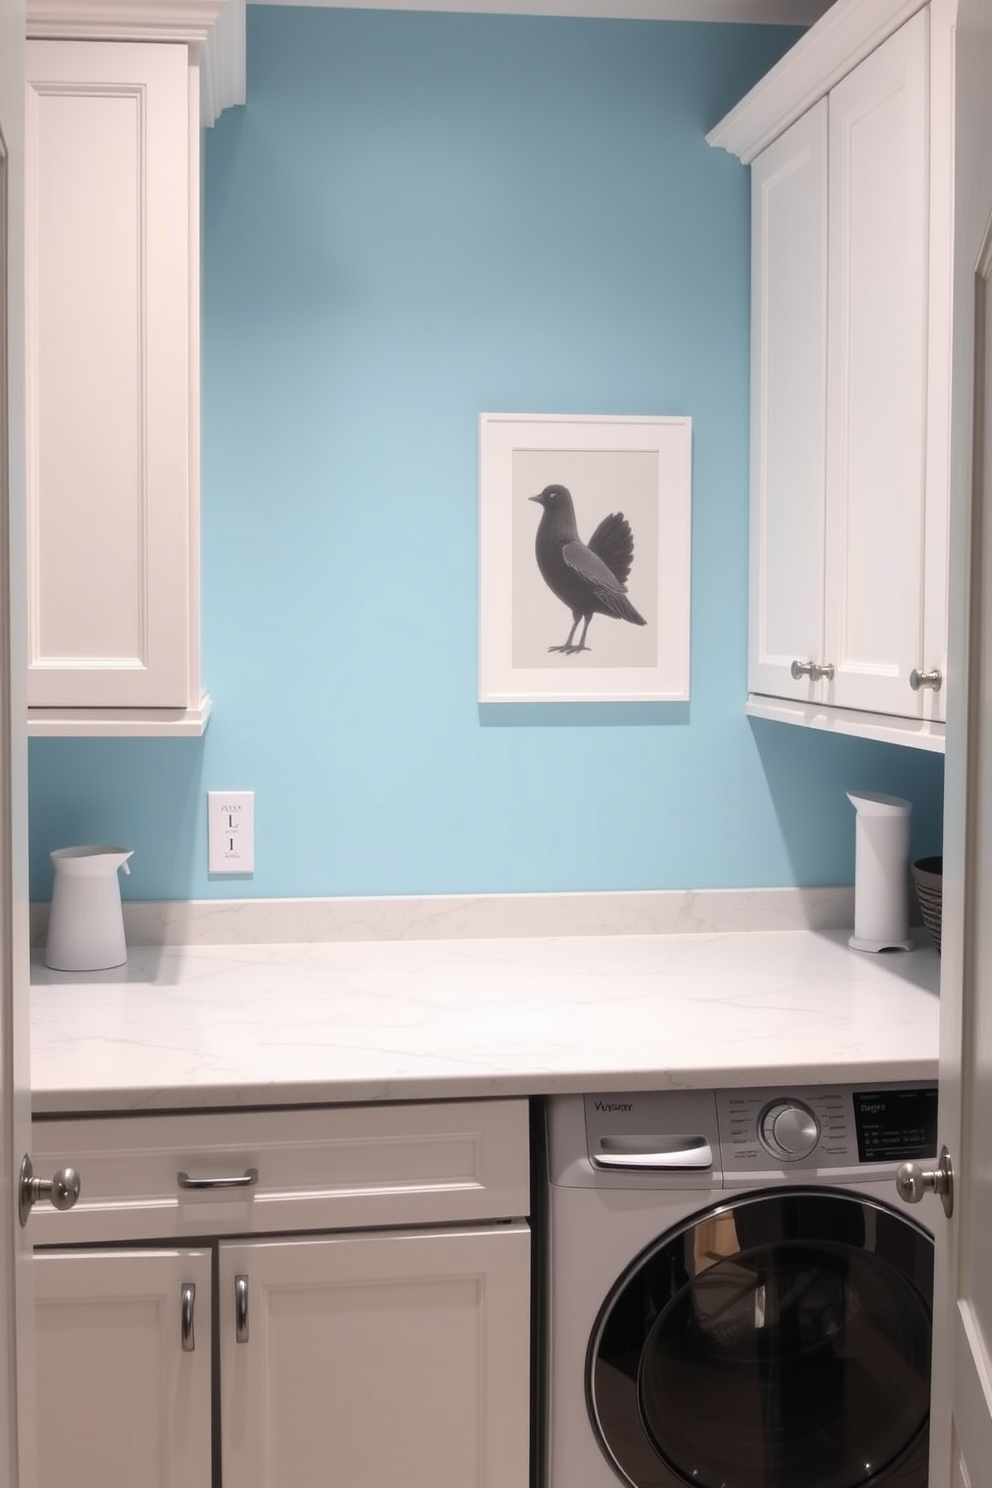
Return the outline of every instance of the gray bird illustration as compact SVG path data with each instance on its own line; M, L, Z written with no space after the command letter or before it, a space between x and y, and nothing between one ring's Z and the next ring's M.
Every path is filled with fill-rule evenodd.
M534 542L538 567L549 588L573 614L573 624L564 644L547 648L568 655L591 649L585 643L591 617L598 613L639 625L647 623L626 597L626 583L632 565L634 545L630 524L621 512L611 513L599 523L586 545L579 540L572 495L564 485L550 484L539 494L528 498L542 506L543 511ZM572 644L580 621L585 621L578 644Z

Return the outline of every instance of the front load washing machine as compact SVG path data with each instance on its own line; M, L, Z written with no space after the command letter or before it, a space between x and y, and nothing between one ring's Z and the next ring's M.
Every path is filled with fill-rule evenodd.
M932 1194L910 1211L897 1198L893 1177L900 1162L935 1157L937 1092L933 1085L869 1083L843 1087L646 1092L551 1097L547 1103L546 1488L748 1488L927 1488L934 1227L940 1211Z

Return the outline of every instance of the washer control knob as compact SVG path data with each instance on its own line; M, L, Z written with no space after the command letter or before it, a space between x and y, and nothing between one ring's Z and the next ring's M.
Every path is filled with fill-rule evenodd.
M790 1100L772 1102L764 1111L759 1119L758 1130L759 1139L772 1155L784 1161L795 1161L808 1156L816 1147L820 1133L819 1125L815 1116L808 1108Z

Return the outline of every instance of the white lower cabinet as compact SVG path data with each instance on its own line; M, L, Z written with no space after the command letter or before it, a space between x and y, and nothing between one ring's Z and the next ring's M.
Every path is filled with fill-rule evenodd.
M528 1482L529 1370L520 1353L520 1302L529 1289L529 1233L524 1225L475 1231L413 1231L220 1245L221 1454L226 1488L313 1488L325 1484L380 1488L399 1483L427 1488L495 1488Z
M34 1256L39 1437L39 1488L138 1488L211 1488L211 1253L197 1250L51 1252Z
M526 1101L484 1101L292 1111L68 1120L35 1123L34 1154L37 1164L78 1167L83 1193L72 1212L34 1211L38 1248L35 1255L40 1488L65 1488L67 1442L73 1442L72 1488L393 1488L527 1488L530 1456L530 1268L528 1123ZM271 1234L293 1214L293 1232Z

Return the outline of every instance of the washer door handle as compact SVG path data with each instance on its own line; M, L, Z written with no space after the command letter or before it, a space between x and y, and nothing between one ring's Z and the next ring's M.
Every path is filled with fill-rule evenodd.
M662 1137L656 1134L649 1136L605 1136L600 1138L599 1150L592 1154L593 1166L606 1169L707 1170L713 1167L712 1149L708 1140L704 1135L677 1135Z

